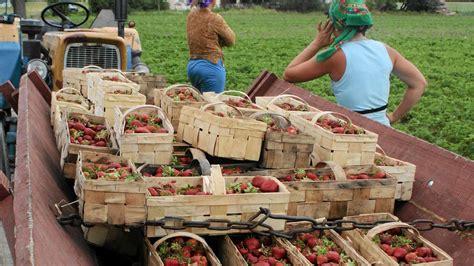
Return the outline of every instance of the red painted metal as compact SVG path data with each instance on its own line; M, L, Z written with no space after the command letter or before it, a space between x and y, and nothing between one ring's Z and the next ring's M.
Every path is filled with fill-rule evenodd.
M10 251L13 258L15 258L14 246L15 240L15 227L13 207L13 196L9 196L0 201L0 220L3 226L6 236Z
M5 174L4 175L3 171L0 171L0 201L1 201L10 195L10 184L9 180Z
M10 81L6 81L6 82L0 85L0 93L2 93L5 99L15 112L18 112L18 101L14 99L13 94L16 91L13 85Z
M28 77L38 91L39 91L41 95L48 105L51 105L51 91L47 84L46 84L38 73L37 71L32 71L27 74Z
M67 226L62 226L57 222L54 213L49 207L63 199L70 201L75 199L72 189L66 182L62 175L59 163L60 156L55 144L55 139L50 124L50 107L38 89L37 84L30 79L31 75L26 75L21 78L17 139L17 166L15 174L14 207L15 230L16 234L15 245L15 260L17 265L92 265L96 264L93 253L84 240L80 229Z
M265 71L255 80L247 92L252 99L258 96L272 96L282 94L293 94L301 97L306 100L309 104L322 110L334 111L342 113L350 117L354 123L379 134L379 143L389 156L413 163L417 166L416 179L414 184L412 200L406 203L397 204L396 213L402 220L408 221L419 218L431 218L443 222L452 218L458 218L473 221L474 217L474 162L461 156L417 138L370 120L359 114L351 111L312 94L308 91L280 79L272 73ZM427 238L434 242L454 257L457 265L472 265L474 258L474 239L461 239L460 235L444 230L435 230L423 233ZM433 181L433 186L428 186L428 181Z

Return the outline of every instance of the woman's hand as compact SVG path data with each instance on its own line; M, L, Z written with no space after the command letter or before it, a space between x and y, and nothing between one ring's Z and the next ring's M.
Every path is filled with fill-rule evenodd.
M318 32L313 42L313 43L316 47L320 49L324 47L328 46L334 41L334 37L332 36L333 30L333 25L331 21L327 20L325 24L323 26L321 21L318 25Z
M396 121L392 113L386 113L386 115L391 125L395 123Z

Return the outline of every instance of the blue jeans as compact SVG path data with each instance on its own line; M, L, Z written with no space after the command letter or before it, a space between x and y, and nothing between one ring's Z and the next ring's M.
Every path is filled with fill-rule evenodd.
M187 72L188 78L193 86L197 88L202 92L212 92L219 93L224 91L225 85L226 75L226 71L221 60L216 64L204 59L194 59L189 61L187 67Z

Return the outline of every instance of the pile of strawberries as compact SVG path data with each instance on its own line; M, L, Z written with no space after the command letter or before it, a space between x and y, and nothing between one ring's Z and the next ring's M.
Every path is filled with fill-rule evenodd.
M70 143L76 144L93 146L100 147L110 147L109 138L109 132L104 124L98 124L93 122L85 116L79 116L77 117L69 118L67 122L70 138Z
M280 181L287 182L295 181L310 180L316 181L318 180L322 181L335 180L335 179L332 175L328 174L324 175L319 175L315 173L307 171L303 169L295 169L293 174L288 175L279 179Z
M401 264L407 263L411 264L440 261L433 253L431 248L422 246L422 244L418 244L415 240L404 236L402 231L400 228L396 228L382 233L374 237L373 241L378 244L381 249L395 261Z
M279 107L284 110L289 111L309 111L308 107L304 104L297 105L290 103L278 103L280 104L275 104Z
M267 125L267 130L271 131L284 132L285 132L291 135L296 135L299 133L297 128L293 126L290 125L289 127L285 128L281 128L275 120L271 115L263 115L259 120L266 123Z
M347 179L349 180L362 179L382 179L386 178L386 173L382 171L376 171L372 173L367 173L351 174L347 175Z
M175 101L198 102L196 101L200 100L196 98L193 94L192 90L186 87L179 87L174 90L171 90L166 93L168 97L172 98Z
M270 178L261 176L256 176L249 182L237 182L226 184L226 194L254 193L261 193L278 192L279 190L279 184Z
M112 181L135 181L139 179L139 174L133 173L130 167L126 165L104 158L95 163L90 161L84 161L82 166L82 170L83 174L86 179L92 179Z
M170 166L158 166L154 172L155 173L148 172L144 172L143 175L147 177L177 177L179 176L184 177L195 176L199 176L199 173L197 169L187 169L179 170Z
M196 185L194 186L189 184L184 187L178 188L176 188L176 181L171 181L171 182L163 184L161 184L148 188L149 193L153 196L164 196L187 195L209 195L211 194L207 192L203 192L202 185Z
M300 253L310 262L315 265L331 266L346 265L355 265L355 263L350 257L346 255L344 251L339 247L330 239L324 235L320 235L318 231L315 232L299 234L295 239L291 241Z
M132 113L126 117L125 132L126 134L135 133L168 133L167 129L163 127L163 122L157 113L147 114Z
M209 265L206 255L206 252L202 245L196 240L191 238L181 237L176 237L165 241L159 245L157 251L165 266L177 266L186 265L205 266Z
M275 244L272 238L264 236L259 238L252 236L243 240L233 240L233 241L240 253L244 258L249 265L262 266L280 266L291 265L287 255L287 251L282 247Z
M338 119L334 119L320 118L316 123L317 125L336 134L354 134L358 135L361 134L365 134L365 131L361 128L359 128L353 125L349 125L344 121ZM311 121L312 120L308 118L307 120Z
M193 159L192 158L184 157L179 157L173 156L171 164L175 166L187 166L191 164Z
M239 108L260 109L255 105L253 103L248 101L249 100L242 99L236 100L232 99L228 99L223 102L231 106L233 106Z
M244 171L239 167L221 167L222 174L223 176L227 176L236 175L244 173Z

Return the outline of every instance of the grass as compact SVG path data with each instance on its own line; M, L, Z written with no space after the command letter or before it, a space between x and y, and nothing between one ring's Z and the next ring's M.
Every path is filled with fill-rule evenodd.
M399 129L467 157L474 159L474 102L471 98L474 94L474 69L472 65L474 58L474 16L447 16L423 14L374 14L375 25L369 32L369 37L388 43L415 64L424 74L430 84L421 101L402 122L394 126ZM228 11L221 13L237 34L237 44L224 52L227 71L227 89L246 90L255 78L266 68L280 76L293 57L314 38L316 23L324 19L323 13L298 14L294 13L281 13L269 10L256 10ZM185 29L186 12L145 12L132 14L130 18L136 21L144 52L143 59L150 65L153 72L165 74L170 83L187 82L186 69L188 53ZM328 77L318 80L304 83L299 86L334 102ZM392 82L389 108L392 112L402 98L405 88L401 82L393 77Z

